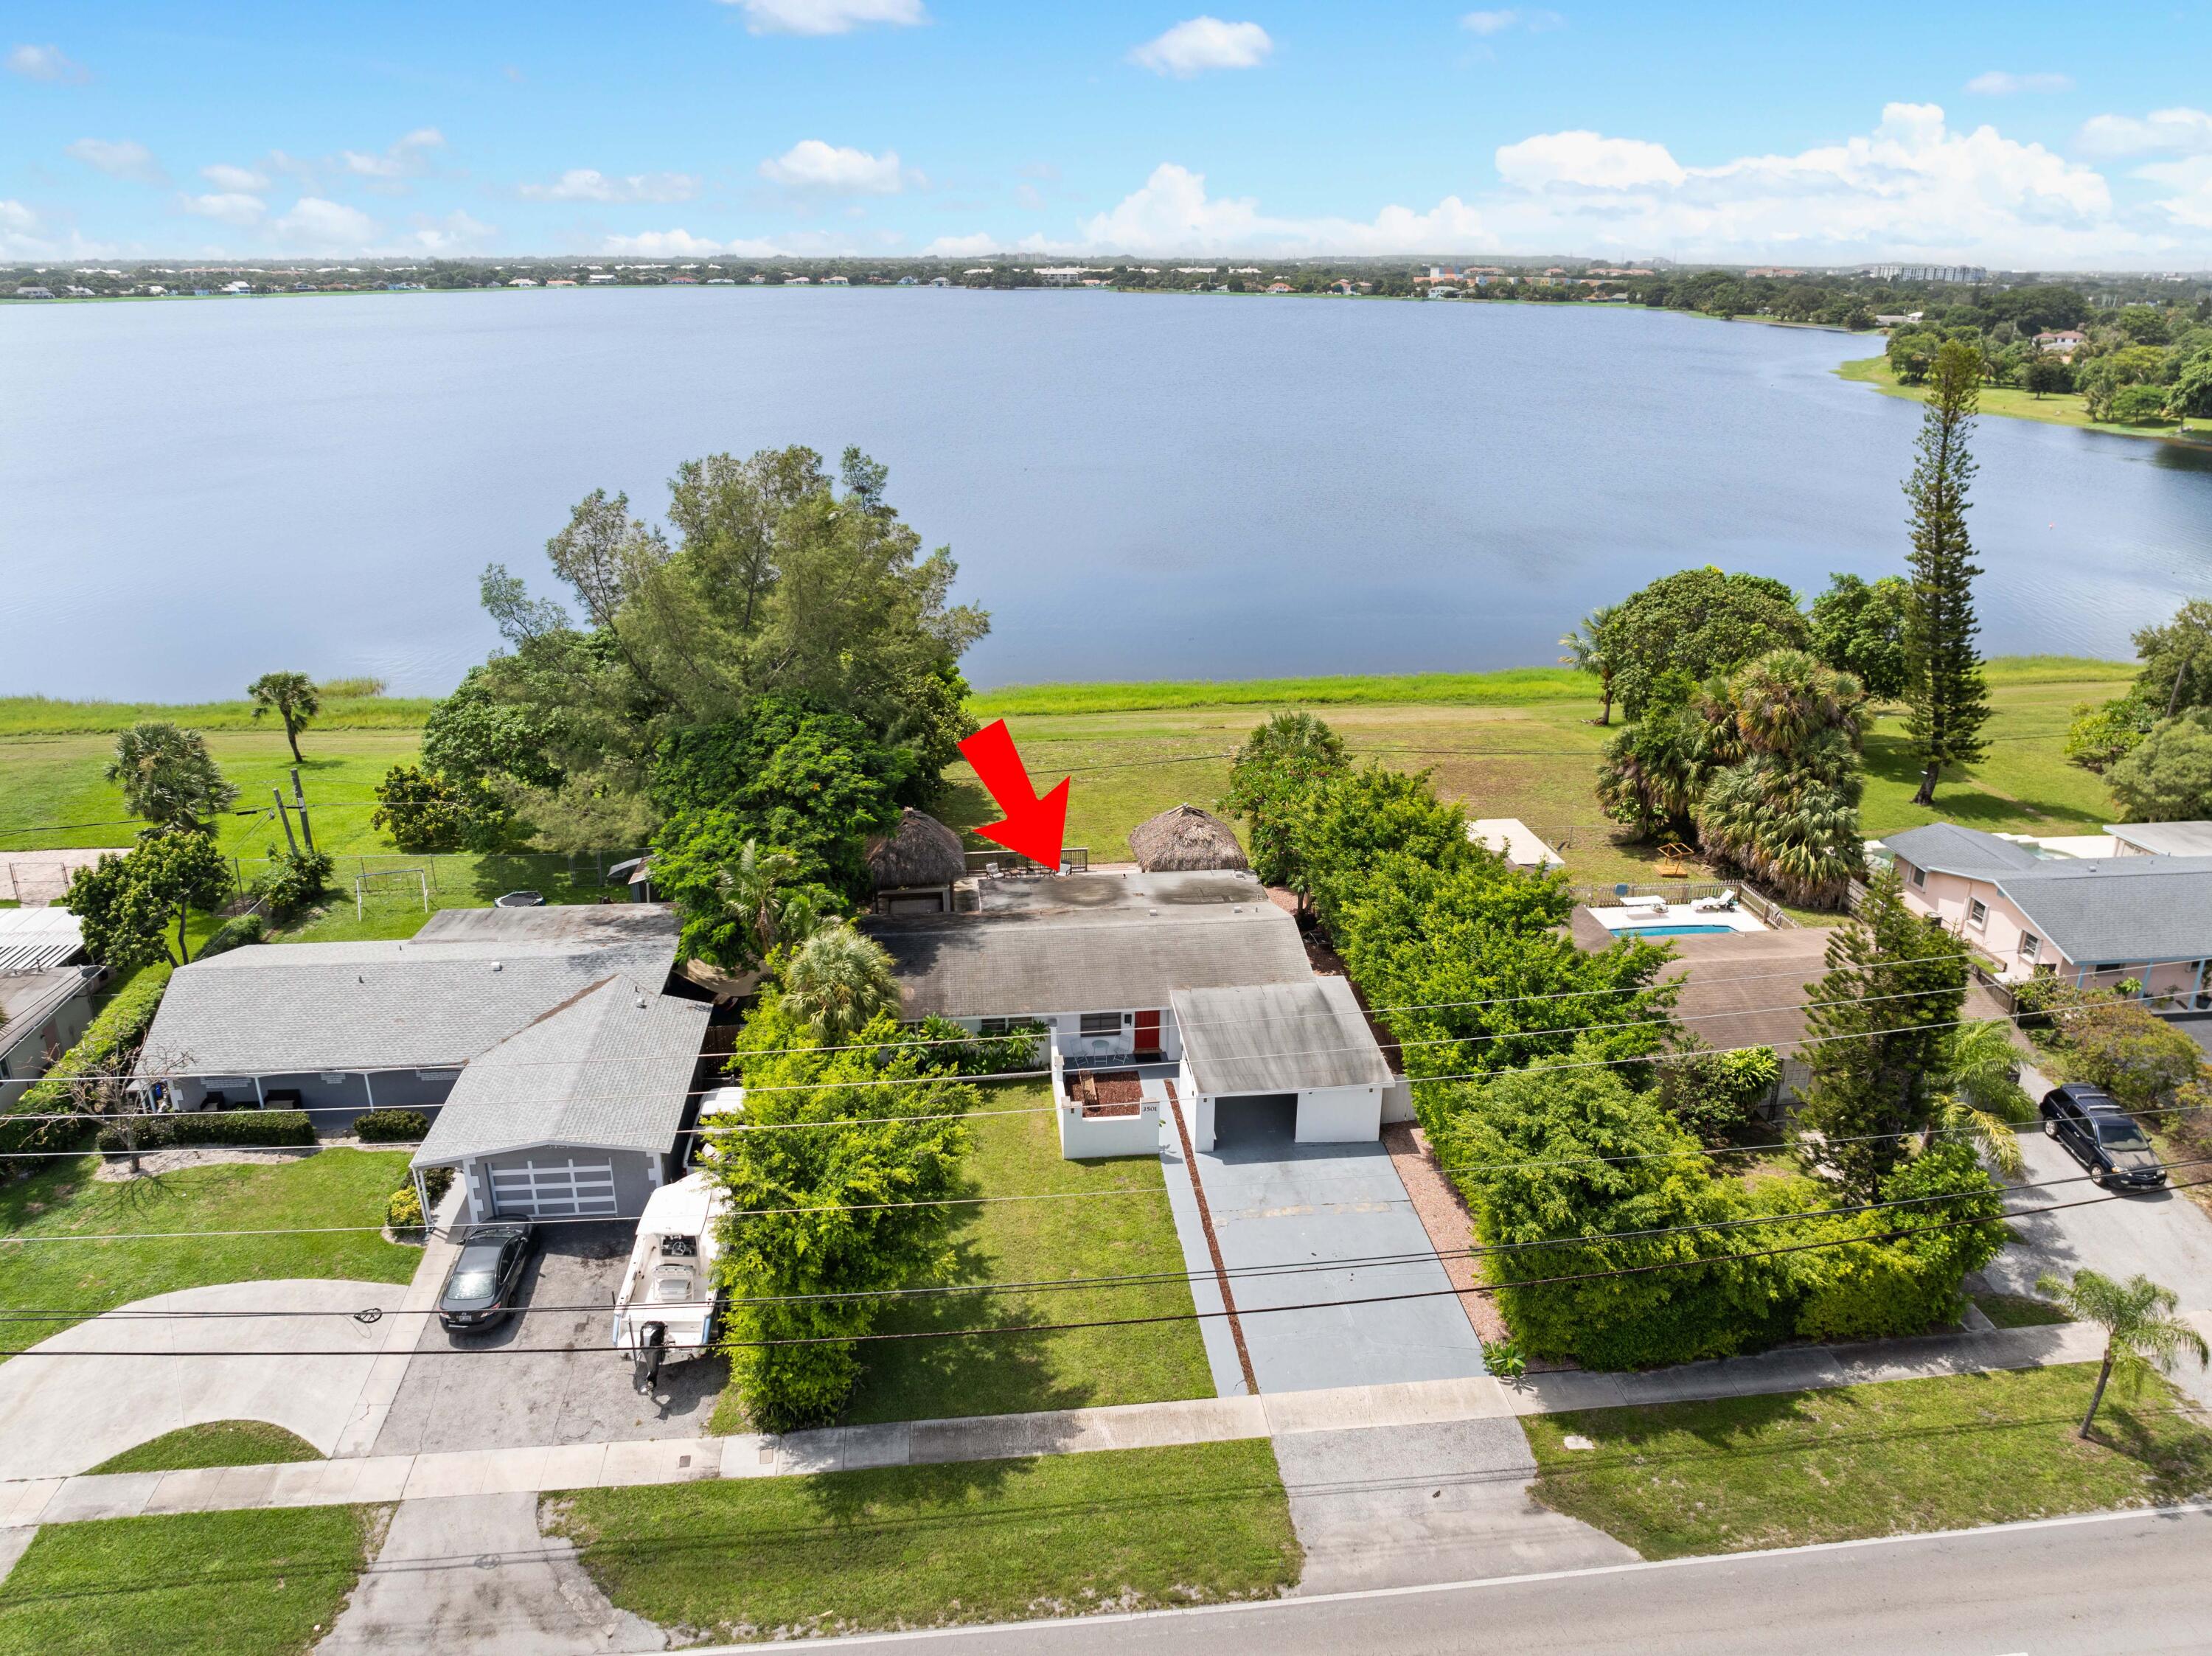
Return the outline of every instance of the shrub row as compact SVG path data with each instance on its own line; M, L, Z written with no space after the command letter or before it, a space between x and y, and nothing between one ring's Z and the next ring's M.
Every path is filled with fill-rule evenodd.
M125 1123L111 1123L100 1129L97 1142L99 1149L112 1154L179 1147L311 1147L318 1142L313 1125L305 1112L278 1110L186 1112Z
M354 1123L354 1135L365 1143L419 1143L428 1133L429 1118L421 1111L392 1108L371 1111L358 1117Z
M137 1050L150 1027L171 974L167 965L157 965L141 969L97 1013L82 1038L55 1064L52 1071L23 1091L7 1114L18 1119L67 1113L73 1107L70 1077L100 1071ZM47 1121L0 1119L0 1160L28 1153L67 1149L82 1143L90 1128L85 1120Z

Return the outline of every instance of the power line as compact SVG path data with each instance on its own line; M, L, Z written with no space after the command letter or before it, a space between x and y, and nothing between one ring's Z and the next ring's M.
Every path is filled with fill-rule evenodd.
M1518 1290L1651 1275L1665 1271L1705 1268L1755 1259L1909 1239L1935 1231L2001 1222L2002 1219L1945 1220L1864 1236L1790 1244L1724 1255L1658 1261L1639 1265L1532 1278L1504 1284L1483 1284L1280 1305L1238 1307L1239 1317L1324 1310L1470 1295L1494 1295L1504 1289ZM893 1343L1060 1332L1200 1321L1228 1317L1230 1311L1191 1311L1067 1322L934 1330L896 1331L720 1342L717 1350ZM10 1354L9 1361L28 1356L155 1356L170 1358L261 1356L290 1358L324 1356L358 1358L368 1354L363 1350L210 1350L155 1352L33 1347ZM417 1347L410 1356L597 1355L608 1346ZM2002 1216L2014 1220L2127 1198L2107 1194ZM2209 1181L2197 1180L2172 1187L2186 1190Z

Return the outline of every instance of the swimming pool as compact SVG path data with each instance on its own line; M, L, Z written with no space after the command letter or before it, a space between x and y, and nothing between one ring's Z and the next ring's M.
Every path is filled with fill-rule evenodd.
M1725 925L1705 924L1676 924L1653 925L1628 925L1608 928L1616 935L1659 936L1668 937L1724 934L1736 931L1738 928Z

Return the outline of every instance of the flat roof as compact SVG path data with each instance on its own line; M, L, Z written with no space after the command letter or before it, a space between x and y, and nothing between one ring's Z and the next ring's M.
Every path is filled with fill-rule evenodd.
M1346 979L1319 975L1298 983L1177 991L1170 999L1187 1062L1200 1093L1212 1096L1278 1094L1340 1087L1386 1085L1395 1078Z
M2156 855L2183 856L2212 856L2212 822L2193 821L2105 825L2105 833L2141 852Z
M1467 835L1470 841L1485 846L1504 856L1510 864L1522 867L1548 868L1564 865L1564 858L1518 818L1474 819L1468 824Z

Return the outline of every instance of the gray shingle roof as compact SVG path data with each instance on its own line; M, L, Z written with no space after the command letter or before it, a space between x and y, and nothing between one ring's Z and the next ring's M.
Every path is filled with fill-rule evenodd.
M214 1075L265 1075L354 1069L453 1066L464 1063L597 982L621 974L658 992L672 964L677 943L673 919L664 911L594 939L556 923L537 937L509 921L404 942L266 944L240 948L179 969L170 982L144 1046L147 1066ZM558 915L556 909L465 912L514 915ZM611 907L590 913L630 913Z
M1992 877L1992 883L2027 915L2035 928L2075 964L2190 961L2212 957L2212 857L2129 856L2094 861L2040 860L2033 870Z
M1927 871L1987 878L2002 871L2042 866L2046 861L2027 847L1985 832L1941 822L1883 836L1882 844L1894 855Z
M468 1157L550 1144L657 1153L670 1149L680 1126L711 1010L707 1004L667 998L618 975L608 979L474 1059L462 1072L411 1165L451 1165Z
M1124 908L1100 912L941 917L924 921L881 922L865 928L892 956L905 1016L1018 1016L1103 1010L1165 1009L1175 990L1301 981L1313 975L1293 919L1262 900L1254 903L1162 908L1157 914Z
M1389 1084L1393 1077L1346 979L1310 976L1305 981L1256 986L1178 991L1170 1001L1186 1058L1200 1091L1215 1096L1293 1092L1322 1088Z

